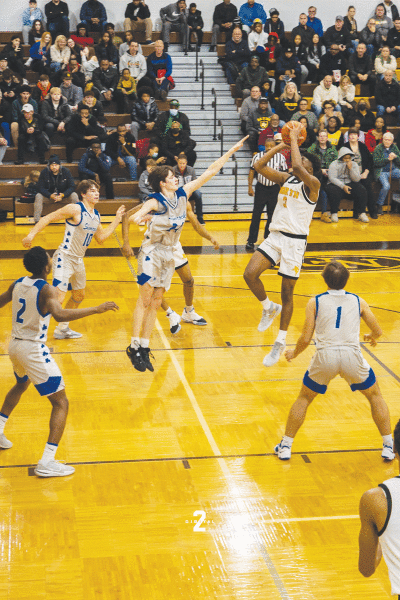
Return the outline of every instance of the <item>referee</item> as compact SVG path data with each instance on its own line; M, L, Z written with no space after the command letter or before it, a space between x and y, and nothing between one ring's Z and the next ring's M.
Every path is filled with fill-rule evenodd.
M257 182L254 192L253 187L253 181L255 172L254 165L263 155L275 146L274 140L267 140L265 144L265 151L254 154L250 167L248 179L248 196L254 196L254 204L248 239L245 248L249 251L254 251L258 236L261 216L265 206L267 210L267 220L264 233L264 240L269 234L269 226L271 222L273 213L277 202L280 186L269 180L259 173L257 175ZM267 164L272 168L279 171L288 171L286 160L282 153L277 152Z

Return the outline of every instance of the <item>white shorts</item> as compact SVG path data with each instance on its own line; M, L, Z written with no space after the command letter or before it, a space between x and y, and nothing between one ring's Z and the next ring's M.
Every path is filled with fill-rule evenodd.
M308 370L305 374L303 380L303 384L310 389L320 394L324 394L330 381L338 375L345 379L349 385L352 391L363 390L370 388L377 381L373 370L363 356L360 349L349 347L343 347L341 348L323 348L318 350L313 357Z
M188 260L185 255L182 246L180 242L178 242L173 248L173 256L175 264L175 270L176 270L188 264Z
M82 258L75 258L57 249L52 258L53 278L53 286L58 288L60 291L65 292L69 290L78 290L85 289L86 285L86 274L84 264Z
M301 269L307 243L306 239L288 237L280 232L272 231L264 241L258 246L257 250L261 252L267 259L271 261L273 265L280 264L278 274L293 279L298 279Z
M48 348L44 343L32 341L12 339L9 345L9 356L13 366L15 376L18 383L24 382L30 380L35 386L41 396L48 396L65 388L65 384L60 369L52 357Z
M171 246L164 246L159 244L146 255L141 248L138 257L138 276L137 281L140 286L146 283L155 288L162 287L167 291L170 287L172 278L175 270L175 263Z

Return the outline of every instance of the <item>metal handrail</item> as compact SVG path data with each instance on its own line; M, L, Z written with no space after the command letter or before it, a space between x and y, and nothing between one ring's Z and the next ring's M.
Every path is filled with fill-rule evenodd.
M232 160L234 163L234 165L232 173L234 176L234 202L233 211L236 212L238 211L237 199L238 187L238 166L235 154L233 155L232 156Z
M196 61L195 66L196 72L195 81L198 82L198 44L198 37L196 33L193 35L195 35L196 51L196 55L195 57Z
M217 139L217 97L216 92L214 88L212 88L211 93L214 97L214 99L212 103L212 107L214 108L214 129L213 140L216 141Z
M222 121L219 119L218 121L218 125L221 129L219 136L218 136L221 142L220 153L221 156L223 156L224 152L223 153L224 137L224 133ZM223 168L222 166L219 173L222 174L223 174Z
M202 70L200 74L200 77L202 81L201 94L201 103L200 110L204 110L204 93L205 73L205 69L204 64L202 59L201 58L199 63Z

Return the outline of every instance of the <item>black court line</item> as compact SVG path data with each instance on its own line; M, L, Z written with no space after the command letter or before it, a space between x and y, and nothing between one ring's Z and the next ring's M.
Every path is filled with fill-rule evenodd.
M384 369L399 383L400 383L400 377L397 375L386 365L369 349L365 343L361 343L362 348Z
M68 462L68 464L80 466L85 465L127 464L136 463L171 462L178 462L200 460L223 459L253 458L264 457L276 457L275 452L269 453L259 453L232 455L215 455L197 456L175 457L144 458L140 459L108 460L73 462ZM326 450L308 451L307 455L333 454L350 453L373 452L381 452L382 448L365 448L361 449ZM0 465L0 469L25 468L31 468L36 466L36 464L19 464L17 465ZM297 455L302 456L305 452L292 452L292 456Z
M303 459L305 463L311 463L311 461L307 455L303 454L301 456Z

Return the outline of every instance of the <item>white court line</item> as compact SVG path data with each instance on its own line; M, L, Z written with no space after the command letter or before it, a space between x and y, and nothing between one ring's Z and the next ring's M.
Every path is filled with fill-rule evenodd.
M292 518L269 519L265 519L258 520L258 523L267 524L285 523L289 523L317 521L342 520L351 519L359 519L359 514L355 515L349 515L327 516L314 517Z

